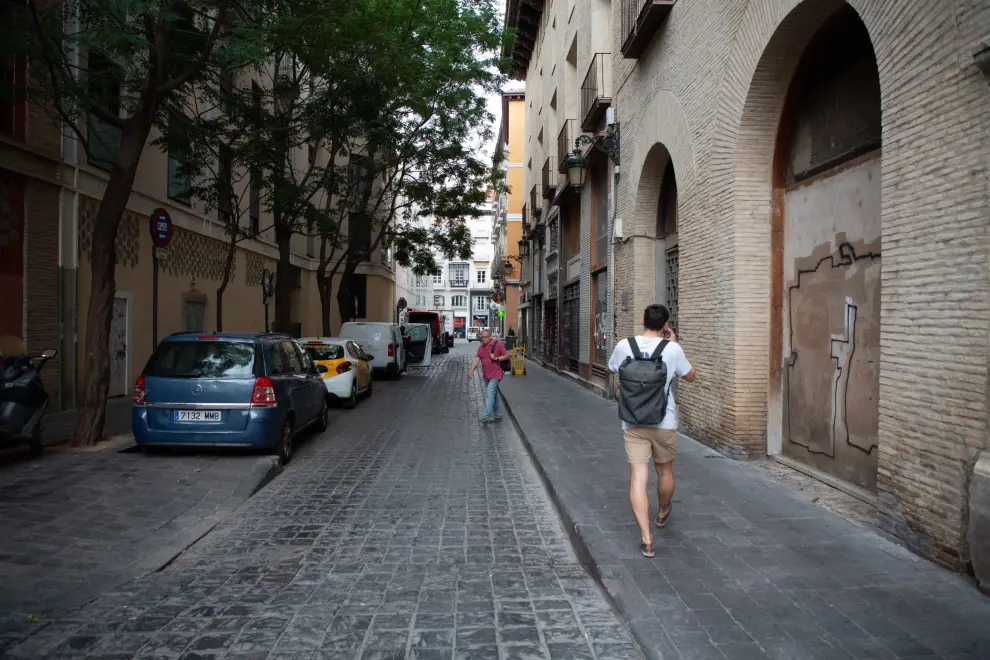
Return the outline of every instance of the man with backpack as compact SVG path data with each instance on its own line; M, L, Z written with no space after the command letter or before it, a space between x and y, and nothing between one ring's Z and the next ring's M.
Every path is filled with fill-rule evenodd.
M630 466L630 502L641 532L641 553L651 559L655 554L650 524L650 507L647 489L651 458L657 475L658 514L655 523L661 529L670 518L674 488L673 462L676 452L677 410L671 387L677 377L692 382L696 377L695 370L686 358L673 330L668 324L669 313L666 307L656 304L647 307L643 314L643 334L620 341L615 347L608 364L610 371L618 374L620 387L619 410L627 456Z

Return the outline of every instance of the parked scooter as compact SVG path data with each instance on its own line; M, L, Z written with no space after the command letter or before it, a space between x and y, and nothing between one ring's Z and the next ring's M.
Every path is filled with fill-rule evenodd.
M40 372L46 363L57 355L57 350L49 349L38 355L32 355L21 352L0 357L2 361L0 373L0 449L27 444L33 457L42 453L42 421L48 406L48 396L40 377Z

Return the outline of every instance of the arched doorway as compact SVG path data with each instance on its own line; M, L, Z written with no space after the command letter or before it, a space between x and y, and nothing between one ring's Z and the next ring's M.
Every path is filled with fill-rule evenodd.
M809 43L791 80L775 146L772 216L771 373L779 392L780 419L779 453L875 493L876 489L879 406L881 197L881 119L880 88L875 55L866 28L853 8L845 4L826 20Z

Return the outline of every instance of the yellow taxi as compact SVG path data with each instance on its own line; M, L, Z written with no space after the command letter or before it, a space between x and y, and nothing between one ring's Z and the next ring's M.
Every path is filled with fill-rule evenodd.
M374 357L365 353L357 343L349 339L326 337L308 337L299 340L311 357L321 374L328 396L342 401L349 408L353 408L356 404L359 396L371 396L373 389L373 381L372 370L369 363Z

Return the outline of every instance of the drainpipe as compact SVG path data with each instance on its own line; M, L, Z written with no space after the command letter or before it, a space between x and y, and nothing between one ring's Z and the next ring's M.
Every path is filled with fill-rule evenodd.
M80 206L79 179L80 146L78 137L74 136L73 141L73 182L72 225L70 262L72 266L72 288L73 292L72 335L71 368L72 372L71 395L73 409L78 405L78 337L79 297L79 210ZM74 27L81 24L81 5L76 2L74 18ZM80 58L78 46L73 49L74 68L78 73L80 66Z
M615 286L615 249L616 243L614 234L617 206L618 184L620 173L620 165L613 165L612 169L611 194L611 200L609 213L610 221L608 225L609 247L609 262L608 266L609 278L609 309L610 315L609 322L610 334L608 344L610 353L614 349L616 329L617 309L616 301L617 297ZM614 399L614 378L609 374L609 397Z

